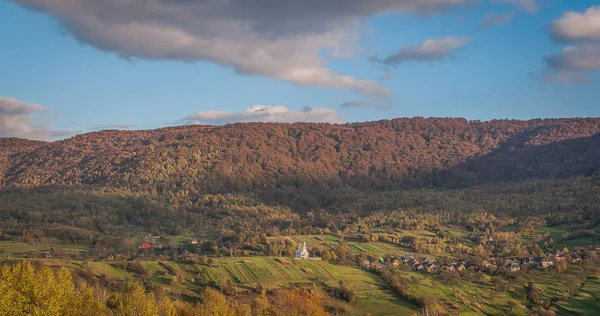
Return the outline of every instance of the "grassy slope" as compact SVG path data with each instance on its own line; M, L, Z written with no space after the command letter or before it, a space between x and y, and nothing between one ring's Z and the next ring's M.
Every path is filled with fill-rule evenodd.
M326 262L285 259L288 263L282 264L277 257L250 257L246 258L222 258L214 259L210 267L204 265L190 264L179 262L169 262L174 269L181 269L185 272L186 278L179 288L174 288L171 283L172 276L162 265L155 261L143 262L151 273L151 281L155 284L161 286L166 290L192 299L197 298L197 292L212 281L218 283L229 280L241 291L254 289L258 284L268 288L277 288L288 287L292 284L296 286L309 287L316 281L320 281L329 286L336 286L342 281L354 288L357 295L354 312L363 315L367 313L375 315L405 314L409 315L417 311L415 306L394 294L389 289L378 276L369 272L363 271L350 267L334 265ZM127 272L118 269L109 263L88 263L96 272L122 279L128 276Z
M360 242L358 238L346 237L345 242L347 249L354 253L366 253L371 255L380 256L391 254L398 255L402 255L407 252L411 252L410 249L405 248L385 242L374 242L364 243ZM339 237L331 235L297 235L299 236L285 237L269 237L267 241L272 242L276 240L287 239L299 245L306 240L309 249L313 247L329 248L338 246L340 241Z

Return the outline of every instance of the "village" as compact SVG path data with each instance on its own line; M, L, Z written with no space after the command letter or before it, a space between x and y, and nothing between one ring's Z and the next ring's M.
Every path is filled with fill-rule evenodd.
M490 258L486 260L479 261L475 260L456 260L445 257L436 259L430 256L420 256L408 253L402 256L388 256L361 260L360 268L376 272L381 272L387 267L397 267L403 265L414 271L426 273L461 272L471 268L476 271L486 272L490 273L502 270L509 272L518 272L524 270L535 268L542 269L548 269L558 265L562 267L558 269L565 270L568 263L574 264L582 261L584 255L581 250L577 250L566 252L559 250L536 257L530 257L518 258L514 257L506 258ZM600 248L595 248L593 252L600 256Z

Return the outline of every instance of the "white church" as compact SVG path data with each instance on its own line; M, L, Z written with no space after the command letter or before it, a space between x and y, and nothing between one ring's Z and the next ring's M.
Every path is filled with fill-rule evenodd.
M309 254L307 246L305 241L304 241L301 247L297 249L295 254L296 254L295 258L298 259L307 259L309 258Z
M308 248L306 242L307 241L304 241L301 247L296 250L295 255L295 259L314 260L321 260L321 258L319 257L310 257L309 254Z

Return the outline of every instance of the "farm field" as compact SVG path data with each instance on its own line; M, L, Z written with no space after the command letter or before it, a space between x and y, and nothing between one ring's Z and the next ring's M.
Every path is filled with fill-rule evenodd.
M366 243L360 242L360 239L356 237L345 237L344 241L348 249L353 253L365 253L370 255L381 256L390 254L397 255L402 255L412 250L389 243L383 242L372 242ZM332 235L300 235L298 236L268 237L268 241L271 242L278 239L286 239L298 245L305 241L310 249L315 247L319 247L323 248L327 247L331 248L339 245L340 239L339 237Z
M600 245L600 225L588 230L595 232L596 236L578 237L574 237L571 239L564 240L560 237L565 233L568 233L574 236L581 230L581 225L561 225L563 226L545 227L539 228L535 230L535 235L543 236L547 233L553 240L553 245L559 249L565 247L570 249L576 247L596 246ZM527 236L522 238L526 242L533 242L535 236Z
M52 248L59 252L66 254L73 254L71 255L83 254L89 251L89 247L84 245L69 244L59 243L58 241L46 240L45 241L33 243L28 243L8 241L0 241L0 257L9 257L20 256L27 252L38 252L48 250Z
M442 303L447 309L461 315L478 315L482 314L501 315L529 315L526 304L519 291L531 280L533 285L540 294L540 299L550 301L558 297L568 298L568 288L576 288L578 293L568 299L561 299L551 305L550 309L555 311L559 315L595 315L600 308L600 280L596 277L586 278L584 271L576 270L569 274L553 275L542 272L533 272L532 274L520 277L512 282L494 280L490 275L483 275L474 282L462 280L447 281L440 277L413 272L402 272L402 277L410 281L409 288L411 292L419 296L426 296L431 297Z
M165 290L191 300L197 299L199 291L205 286L211 284L221 284L228 279L240 291L246 291L253 290L258 285L271 289L283 288L292 286L311 287L316 282L322 283L328 286L337 286L339 281L343 281L354 289L358 299L354 304L354 312L361 316L368 312L372 315L411 314L417 311L416 306L394 294L377 275L351 267L335 265L321 261L296 260L288 258L282 260L276 257L247 257L245 258L213 258L210 266L199 264L176 262L171 261L166 263L170 269L166 268L165 263L156 261L146 261L141 263L150 271L150 279L153 284L162 286ZM123 280L134 275L115 267L115 263L105 262L91 262L87 265L92 268L95 273L104 273L110 277ZM171 287L171 280L177 274L185 274L185 281L181 282L179 288Z

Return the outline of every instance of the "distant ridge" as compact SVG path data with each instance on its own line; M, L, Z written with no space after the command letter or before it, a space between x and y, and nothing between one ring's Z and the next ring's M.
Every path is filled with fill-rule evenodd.
M493 181L516 181L539 178L561 178L579 175L590 175L600 170L600 118L515 120L471 121L459 118L401 118L381 121L338 125L321 123L250 123L219 126L182 126L140 131L121 131L111 130L89 133L50 143L30 141L12 138L1 139L0 176L4 186L33 186L49 184L107 184L138 189L186 193L248 191L271 189L295 189L320 191L348 186L370 190L383 190L414 186L436 186L453 187Z

